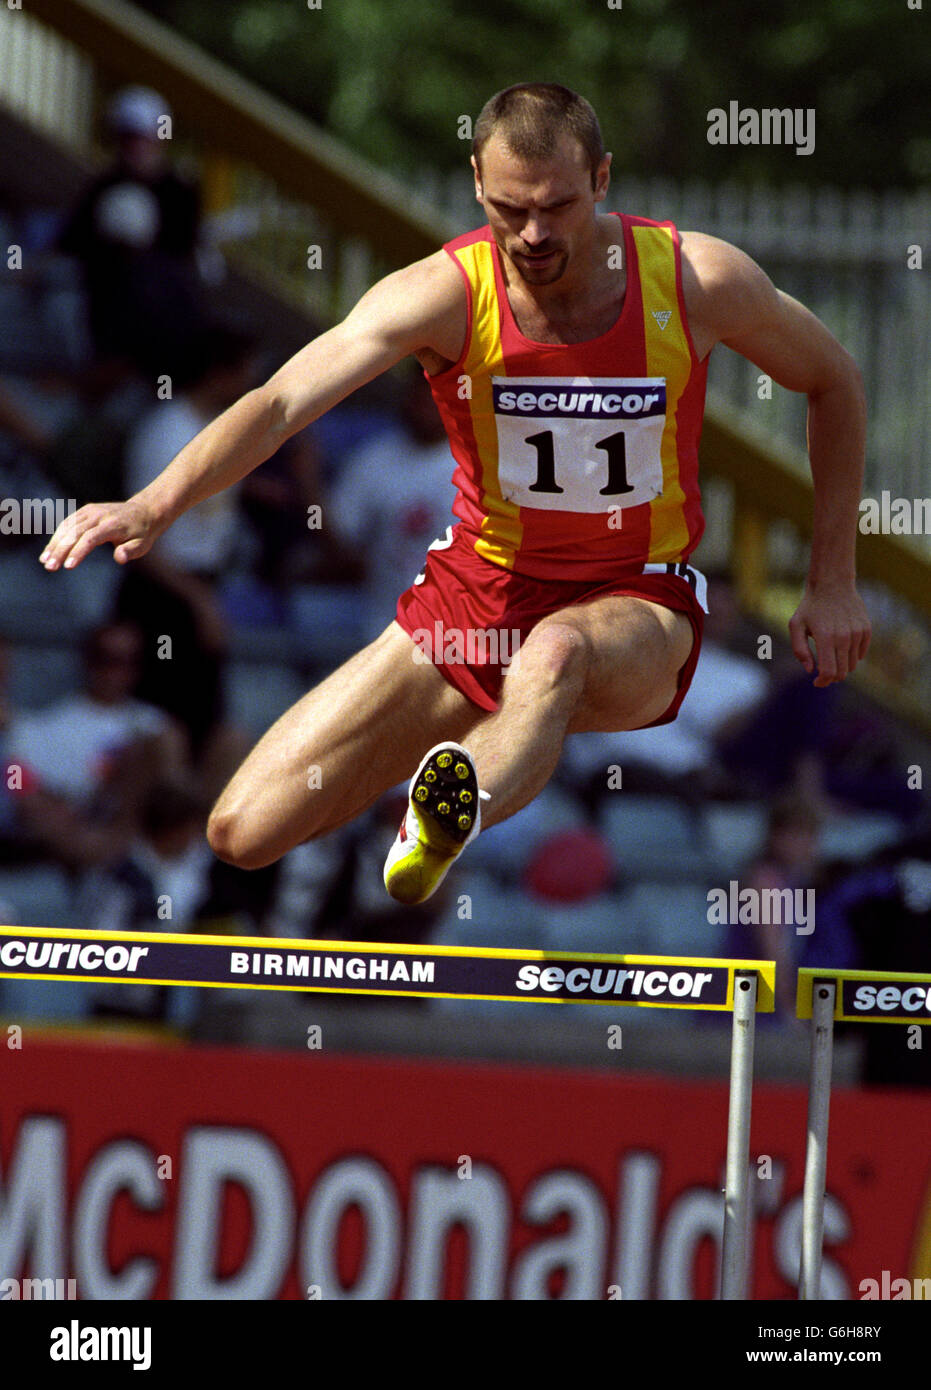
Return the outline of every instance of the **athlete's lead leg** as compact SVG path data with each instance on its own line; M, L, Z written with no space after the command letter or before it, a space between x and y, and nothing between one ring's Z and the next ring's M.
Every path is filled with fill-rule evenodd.
M476 761L481 786L491 794L482 811L483 823L487 827L509 817L536 796L556 769L566 734L588 730L616 731L640 727L659 717L674 699L678 673L690 654L693 637L691 625L686 615L636 597L610 596L564 610L540 621L522 645L517 661L505 677L499 712L479 723L464 741Z
M481 825L488 827L515 813L540 791L555 770L567 732L637 728L660 716L674 699L678 674L690 654L694 635L688 617L639 598L611 596L546 617L531 632L505 678L499 712L478 722L465 740L465 753L455 743L438 750L422 765L413 783L407 815L385 864L385 884L392 896L405 903L421 903L435 891L477 827L454 829L463 808L456 801L456 781L460 775L474 805L480 785L491 797L481 808ZM477 769L478 781L467 762L471 757Z

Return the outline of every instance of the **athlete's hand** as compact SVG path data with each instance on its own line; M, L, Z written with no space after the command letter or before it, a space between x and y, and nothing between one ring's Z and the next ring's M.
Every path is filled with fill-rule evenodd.
M810 642L814 642L818 672L814 685L822 688L844 679L866 655L870 643L871 625L865 608L853 584L820 585L815 589L807 587L800 603L789 623L793 653L809 674L816 670Z
M105 543L114 544L114 558L120 565L146 554L151 548L162 528L157 527L149 509L137 496L123 502L87 504L65 519L55 531L40 557L40 561L48 571L75 567L95 548Z

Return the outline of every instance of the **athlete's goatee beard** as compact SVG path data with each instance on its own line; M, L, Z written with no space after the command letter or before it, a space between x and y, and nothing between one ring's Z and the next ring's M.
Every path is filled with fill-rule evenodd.
M550 284L561 278L564 273L569 256L563 249L555 249L551 252L546 253L546 258L522 252L515 252L512 258L522 278L530 284ZM535 264L537 259L546 261L540 265ZM547 259L552 256L552 260Z

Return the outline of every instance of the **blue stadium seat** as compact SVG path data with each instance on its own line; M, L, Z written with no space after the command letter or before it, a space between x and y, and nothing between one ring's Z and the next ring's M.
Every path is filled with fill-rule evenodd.
M503 887L497 878L485 872L464 868L449 879L451 901L430 937L436 944L514 948L543 949L546 941L544 914L537 903L517 889ZM468 895L470 918L459 916L463 895Z
M0 869L0 901L15 914L10 924L57 927L72 927L80 925L76 917L73 891L69 879L63 871L52 865L41 865Z
M903 836L903 829L898 819L890 814L878 812L845 814L829 821L823 828L821 840L821 851L824 858L859 862L895 844Z
M697 884L642 882L634 886L626 897L624 910L630 913L631 921L640 922L642 953L651 954L715 956L723 954L726 929L709 922L707 889Z
M761 802L709 802L702 809L703 829L715 872L719 876L729 877L742 871L759 854L764 842L767 825L767 807Z
M585 819L575 799L551 783L528 805L508 819L482 832L466 852L471 866L480 867L513 879L522 874L539 845L547 839L561 832L581 826Z
M280 715L305 693L305 685L290 667L282 664L264 665L240 661L231 661L225 670L225 687L230 720L256 737L261 736Z
M639 795L618 791L606 796L599 812L599 828L608 840L620 871L633 878L661 877L671 879L693 879L708 871L710 861L700 822L679 802L672 798Z
M363 597L357 587L345 585L296 586L289 596L288 619L301 657L306 662L321 666L338 664L354 654L364 645L366 612Z

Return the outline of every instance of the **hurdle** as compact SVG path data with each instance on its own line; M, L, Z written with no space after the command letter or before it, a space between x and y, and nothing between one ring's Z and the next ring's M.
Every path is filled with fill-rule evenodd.
M835 969L802 968L798 974L796 1017L811 1020L811 1045L799 1284L799 1300L820 1300L823 1245L823 1229L833 1051L834 1022L920 1024L931 1025L931 974Z
M580 1003L725 1012L733 1014L726 1152L720 1298L740 1301L747 1297L749 1216L749 1152L756 1012L774 1011L775 963L756 960L604 954L531 950L162 933L99 932L58 928L0 927L0 978L113 982L192 987L559 1004Z

